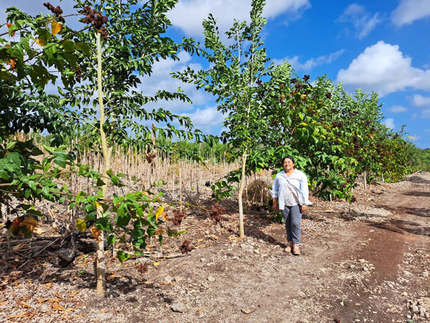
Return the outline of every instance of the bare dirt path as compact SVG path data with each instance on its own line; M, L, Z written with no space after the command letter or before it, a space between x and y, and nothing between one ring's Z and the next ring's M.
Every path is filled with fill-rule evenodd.
M374 266L372 273L365 281L363 285L343 289L347 301L334 312L338 318L345 322L413 322L430 321L429 309L430 301L430 282L429 278L430 260L430 178L427 173L408 177L406 181L390 185L391 189L384 193L382 200L374 204L374 207L389 211L388 215L379 219L370 217L355 227L359 243L353 250L355 257L365 260Z
M0 322L52 322L62 320L76 322L283 322L379 322L430 322L430 174L415 174L396 184L373 185L364 190L359 187L356 191L357 202L350 204L343 202L317 202L303 218L303 233L302 254L299 258L284 252L285 234L283 225L269 219L266 212L248 211L246 217L246 239L241 240L236 237L237 215L228 211L235 209L235 205L226 205L228 214L222 215L221 226L199 214L190 214L184 226L189 232L178 240L169 240L161 247L155 247L150 257L131 260L122 266L114 259L109 260L108 291L103 297L95 294L92 267L93 254L80 256L68 268L57 268L42 259L31 268L19 268L9 263L0 264L2 283L0 291ZM196 248L183 256L176 251L184 239L189 239ZM139 262L149 263L149 272L141 277L136 267Z

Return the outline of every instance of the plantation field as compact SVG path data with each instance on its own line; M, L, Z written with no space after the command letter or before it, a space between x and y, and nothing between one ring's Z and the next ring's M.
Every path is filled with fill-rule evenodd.
M167 16L179 0L140 1L136 0L74 0L74 9L43 3L44 11L32 16L15 7L6 8L6 22L0 25L0 161L0 322L11 322L273 322L423 322L430 319L429 244L430 149L417 148L403 125L397 132L386 125L378 92L365 93L359 88L350 93L339 83L321 75L299 75L287 61L280 64L270 58L262 37L267 21L263 15L266 0L253 0L247 21L235 21L224 37L213 14L202 21L204 43L188 37L170 38L167 30L173 24ZM313 204L303 217L303 255L297 258L284 252L286 240L283 225L271 210L269 188L284 156L295 157L295 166L307 174ZM174 108L191 104L197 116L213 110L214 123L208 119L204 129L196 129L192 119ZM161 82L155 74L162 64L181 61L181 69L169 73L175 83ZM212 102L201 111L199 95L209 95ZM202 64L190 63L191 56L197 57ZM202 93L194 97L194 88Z
M64 237L55 223L55 219L65 215L56 212L55 205L51 210L52 217L42 224L32 240L19 237L8 241L3 233L0 242L2 248L0 322L50 322L62 320L76 322L238 322L408 322L425 322L429 320L430 304L429 254L430 232L430 173L414 173L398 183L382 183L364 186L359 184L354 191L356 202L311 200L315 203L304 216L303 223L302 256L295 257L283 251L286 240L283 225L272 220L268 211L264 206L245 207L245 239L238 238L237 202L233 199L225 200L215 207L218 211L213 213L215 202L206 186L200 186L199 200L194 200L201 208L189 208L184 219L175 228L188 231L177 238L166 238L161 246L154 239L149 243L143 256L133 257L121 265L110 248L107 252L107 291L105 295L96 295L94 270L95 252L87 251L79 254L70 265L62 268L51 263ZM196 198L195 187L183 184L184 199ZM93 238L82 233L80 240L90 242ZM219 214L218 222L211 214ZM208 174L202 174L202 180L206 180ZM253 187L251 178L247 187Z

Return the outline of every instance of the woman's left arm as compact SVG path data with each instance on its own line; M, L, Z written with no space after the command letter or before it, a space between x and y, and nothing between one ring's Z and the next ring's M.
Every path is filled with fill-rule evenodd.
M303 173L302 174L302 187L301 187L304 199L304 203L306 204L301 205L301 212L305 212L307 209L307 205L311 204L309 200L309 192L307 176Z

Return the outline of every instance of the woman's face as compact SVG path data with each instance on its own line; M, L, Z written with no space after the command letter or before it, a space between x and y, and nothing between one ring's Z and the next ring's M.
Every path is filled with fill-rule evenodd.
M285 159L283 163L283 167L286 172L288 172L292 170L293 168L294 170L294 164L292 160L288 158L285 158Z

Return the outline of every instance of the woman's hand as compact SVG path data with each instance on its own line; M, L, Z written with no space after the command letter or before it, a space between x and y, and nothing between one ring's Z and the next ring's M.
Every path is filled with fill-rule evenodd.
M300 209L301 213L305 212L307 209L308 208L307 205L304 204L300 206Z
M273 209L275 213L278 213L279 211L278 202L277 204L277 199L273 199Z

